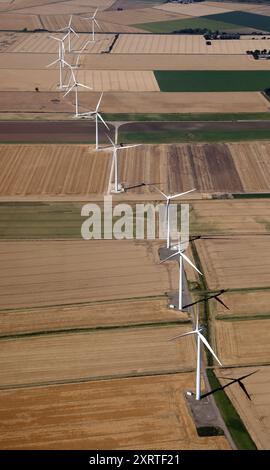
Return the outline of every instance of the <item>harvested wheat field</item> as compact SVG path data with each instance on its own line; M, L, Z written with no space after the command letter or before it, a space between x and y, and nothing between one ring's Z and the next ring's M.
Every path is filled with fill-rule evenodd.
M270 228L269 199L251 199L248 201L234 199L230 200L192 201L191 218L191 232L197 234L203 234L237 235L241 234L245 235L269 234Z
M115 0L89 0L86 2L82 2L81 0L57 1L53 0L44 2L44 0L40 1L32 0L28 6L26 2L15 2L14 6L12 6L12 10L16 10L16 13L29 13L50 15L59 14L67 14L92 13L97 7L101 10L107 9L115 3Z
M234 378L238 378L253 372L257 372L243 380L243 382L252 400L248 399L237 383L234 384L226 389L226 392L243 421L256 445L259 450L268 450L270 446L270 366L260 366L259 368L255 367L245 367L229 369L225 371L219 371L219 377L224 377L228 376ZM222 386L230 381L221 379Z
M48 306L81 303L93 301L159 296L168 291L176 289L177 281L177 267L170 265L160 265L156 245L149 242L143 242L100 240L82 241L78 241L20 242L0 242L0 250L2 262L0 293L0 304L2 309Z
M1 13L0 16L0 29L3 30L22 30L26 28L29 30L39 29L42 28L42 24L39 19L38 16L34 15L22 15Z
M195 362L195 343L193 339L180 342L169 341L171 337L188 331L189 325L180 326L173 326L134 328L82 332L78 333L45 335L12 339L0 339L0 357L2 365L1 369L0 388L8 388L18 386L45 385L93 379L113 378L127 376L157 374L193 370Z
M84 70L79 70L76 75L77 80L81 83L85 84L90 87L95 91L110 91L145 92L160 91L159 87L154 74L152 71L125 71L121 70L117 71L99 70L100 71ZM47 91L58 91L59 77L59 71L55 69L51 70L25 70L20 75L20 80L18 80L18 73L17 69L0 69L0 91L25 91L34 90L37 86L40 92ZM63 79L64 83L68 83L70 78L70 71L65 71ZM89 93L89 90L79 88L82 93Z
M270 319L254 319L250 320L223 320L217 320L215 323L215 341L217 350L217 354L224 366L245 365L251 365L268 364L270 355Z
M269 181L267 177L270 159L266 156L259 156L252 163L252 171L253 181L250 182L250 175L244 171L247 165L242 147L249 150L247 154L247 159L252 159L252 152L261 155L263 147L269 152L270 146L268 142L264 143L257 142L249 144L180 144L158 145L144 145L124 151L119 156L119 168L122 181L128 186L132 186L142 182L155 181L162 181L164 190L172 193L187 190L193 187L200 192L220 192L269 191ZM109 152L98 153L90 146L84 145L32 144L18 144L6 145L2 144L0 148L0 198L11 197L15 198L28 197L36 198L49 196L71 198L80 196L84 198L89 195L107 193L111 167L111 156ZM128 195L137 194L156 194L156 190L150 186L130 190ZM267 225L268 219L264 209L260 209L257 222ZM231 149L235 152L232 159ZM241 157L238 162L238 153Z
M270 108L269 103L260 92L227 92L226 94L218 92L177 93L169 92L123 92L106 92L103 98L102 105L103 112L110 113L213 113L267 112ZM43 92L38 94L33 90L26 92L0 92L0 112L47 112L53 113L75 111L71 106L71 102L74 102L74 97L69 95L63 99L63 94L58 92ZM87 111L97 104L101 92L90 92L88 93L80 93L80 105Z
M104 11L99 13L98 16L99 20L106 21L118 24L124 25L128 25L144 23L164 21L168 21L177 19L186 18L187 16L180 13L175 13L164 10L152 8L139 8L134 10L110 11Z
M58 54L58 42L49 37L49 33L22 33L16 36L18 39L9 46L5 47L5 52L26 53L53 53ZM114 39L114 35L110 34L99 34L99 40L94 43L90 43L85 50L90 53L99 53L108 49ZM89 34L80 34L80 37L72 37L71 46L73 51L80 51L89 38ZM61 38L61 34L58 33L54 36Z
M242 54L246 55L246 50L254 50L254 40L250 39L228 40L213 40L211 47L207 46L206 42L203 36L197 35L168 35L164 34L160 35L151 35L147 34L133 35L129 35L121 34L112 51L113 54L200 54L213 55L230 54L234 55ZM270 49L270 39L256 39L256 49ZM16 50L23 48L20 44Z
M214 308L215 314L224 317L232 316L253 317L264 315L270 317L270 290L251 290L253 291L237 292L226 292L222 295L222 299L225 303L230 309L230 311L226 310L219 302L215 302L215 308L213 303L211 306L212 313Z
M202 239L195 242L207 285L210 290L227 289L247 289L265 287L270 287L269 269L270 257L270 236L251 237L240 236L229 239L214 239L208 240Z
M7 449L121 449L214 449L229 449L229 445L224 437L198 437L193 421L188 410L183 394L187 387L193 387L194 378L193 374L183 373L169 376L143 377L105 381L94 381L86 383L3 391L0 392L0 414L2 426L0 437L0 449Z
M120 301L112 301L78 305L73 305L45 308L40 308L0 311L0 324L1 336L6 336L27 333L61 330L69 330L102 327L136 325L140 324L177 322L179 320L187 320L187 314L174 310L168 308L168 300L164 297L160 299L151 299Z
M203 4L187 4L167 3L154 7L157 9L164 10L168 12L177 13L189 16L197 17L217 14L224 13L230 11L228 2L226 8L223 8L224 2L213 5L211 1Z
M214 7L219 8L221 7L231 11L237 10L235 11L246 11L253 10L257 7L258 8L263 8L263 5L254 4L250 3L238 2L216 2L208 1L203 3L205 4L203 5L210 7Z

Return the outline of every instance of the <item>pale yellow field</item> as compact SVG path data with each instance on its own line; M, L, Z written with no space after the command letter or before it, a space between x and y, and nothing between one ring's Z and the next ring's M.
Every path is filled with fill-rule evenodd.
M37 385L95 379L114 378L123 376L146 375L193 370L195 362L195 340L189 338L184 341L170 341L171 337L188 331L188 325L178 326L133 328L97 331L78 333L45 335L13 339L1 339L0 344L1 373L0 382L0 388L7 388L20 385Z
M24 333L35 332L61 330L71 330L77 328L92 328L104 326L120 326L153 323L175 322L179 320L187 320L187 314L168 308L168 302L167 298L164 298L155 300L151 299L136 300L92 303L93 304L63 306L46 308L22 309L17 310L1 311L0 316L0 322L1 336L5 336Z
M225 9L223 2L215 5L210 5L211 1L206 4L205 3L201 4L186 4L166 3L163 5L157 6L154 8L164 10L168 12L178 13L180 14L197 17L224 13L230 11L229 3Z
M21 30L25 28L29 30L38 29L38 28L42 28L42 25L38 16L34 15L24 14L26 15L16 15L8 13L1 13L0 16L0 29L3 30L9 30L16 29Z
M105 70L78 70L76 74L76 79L81 83L90 87L95 91L111 91L146 92L159 91L159 87L154 74L152 71L135 71L115 70L111 71ZM18 71L15 69L0 69L0 91L31 91L38 87L40 91L58 91L59 72L56 68L47 70L25 70L20 74L20 78L18 81ZM68 84L70 79L70 71L66 69L63 79L64 83ZM80 87L80 92L89 93L89 90Z
M12 11L16 10L16 13L26 13L26 14L30 12L36 14L45 14L49 15L60 14L76 14L85 12L92 13L97 7L101 10L108 8L116 1L114 0L88 0L87 2L83 2L80 0L61 1L57 1L53 0L44 2L44 0L39 2L35 0L31 0L27 6L27 2L14 2L14 5L12 5Z
M119 38L111 53L130 54L205 54L209 55L214 54L216 55L225 54L233 55L238 54L242 54L246 55L246 51L250 49L254 49L254 40L250 39L230 40L213 40L211 47L206 45L206 42L202 36L196 35L191 37L188 35L133 35L127 35L123 34ZM256 49L270 49L270 39L258 39L256 42Z
M166 376L144 377L105 381L96 381L78 384L0 391L0 449L7 449L123 449L191 449L229 449L229 445L224 437L198 437L194 424L184 398L184 392L195 384L193 374L183 373Z
M139 8L135 10L131 9L119 11L106 11L98 13L98 18L101 20L119 24L127 25L145 23L151 22L168 21L175 19L187 18L187 16L180 13L175 13L161 9L151 8Z
M2 262L0 293L1 309L60 305L80 303L93 301L127 299L162 295L166 292L176 289L177 283L177 268L174 264L160 265L157 250L155 243L126 241L94 240L86 241L74 241L0 242L0 250Z
M268 268L270 260L270 240L268 236L260 236L259 239L253 236L247 237L242 237L238 236L231 239L199 240L195 242L207 283L209 289L214 290L230 288L230 289L237 288L249 288L270 287L269 269Z
M270 319L257 319L253 320L243 320L239 321L235 320L230 321L228 320L224 321L220 320L215 321L215 339L217 354L224 366L243 365L250 365L269 364L270 349Z
M251 290L253 291L237 292L227 292L222 295L222 299L225 303L230 309L230 311L226 310L221 304L216 302L210 306L213 312L213 305L215 305L214 310L217 315L228 316L228 315L243 316L270 315L270 291L264 290Z
M231 11L237 10L235 11L247 11L262 7L263 9L263 5L261 5L249 3L239 2L241 3L233 2L223 2L206 1L208 2L204 2L204 6L219 8L221 7Z
M225 371L219 371L218 377L227 376L234 378L238 378L258 370L255 374L243 380L243 382L247 390L251 397L251 402L246 396L237 383L227 388L226 387L226 392L243 421L256 445L259 450L268 450L270 446L270 367L268 366L262 366L258 367L245 367L229 369ZM221 379L221 383L224 385L230 381Z

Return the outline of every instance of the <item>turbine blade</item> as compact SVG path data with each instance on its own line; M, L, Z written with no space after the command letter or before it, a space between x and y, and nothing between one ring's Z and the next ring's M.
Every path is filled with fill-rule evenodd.
M100 25L99 24L96 19L93 20L97 26L100 30L102 29Z
M211 347L205 337L199 332L196 334L198 334L201 340L211 353L219 364L222 366L222 364Z
M115 144L108 134L106 134L106 135L108 139L111 143L113 147L114 148L115 148Z
M179 251L177 251L177 252L171 255L165 259L160 262L159 264L161 264L174 257L178 255L179 253Z
M58 59L51 63L46 66L46 67L50 67L58 63L59 62L61 62L61 59L58 58Z
M172 199L174 199L178 197L183 196L189 193L196 191L196 189L194 189L181 193L177 194L170 197Z
M78 82L77 81L76 85L83 88L90 90L92 90L92 88L83 84L82 84Z
M191 335L196 334L196 331L190 331L192 332L183 333L185 334L178 335L169 339L170 341L175 340L182 337Z
M96 112L100 111L99 110L99 109L103 96L104 93L102 92L97 105L96 108Z
M64 97L68 95L76 86L75 84L62 96Z
M123 149L134 148L139 146L142 144L135 144L131 145L119 146L119 150Z
M94 13L93 17L91 18L95 19L96 16L98 11L98 8L97 8Z
M160 193L168 200L168 196L157 187L154 185L152 186Z
M203 276L203 274L201 272L192 262L183 252L179 251L180 255L181 256L182 256L184 260L190 264L199 274Z
M98 117L106 127L109 131L110 129L107 124L99 113L96 113Z

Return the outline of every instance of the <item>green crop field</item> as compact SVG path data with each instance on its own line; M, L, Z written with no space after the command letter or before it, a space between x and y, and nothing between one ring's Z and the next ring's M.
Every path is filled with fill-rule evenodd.
M166 92L220 92L243 91L261 91L270 87L270 71L155 71L155 75L161 91Z
M232 11L232 12L210 15L203 17L203 18L211 20L234 24L235 25L240 25L246 27L270 32L270 17L262 15L245 12L239 11Z
M215 31L217 30L221 31L229 29L230 30L238 30L243 28L234 24L230 24L226 22L217 20L213 20L204 16L199 18L181 19L169 21L154 22L141 24L136 24L132 26L149 31L155 33L170 33L174 31L178 31L186 29L206 29L211 31Z

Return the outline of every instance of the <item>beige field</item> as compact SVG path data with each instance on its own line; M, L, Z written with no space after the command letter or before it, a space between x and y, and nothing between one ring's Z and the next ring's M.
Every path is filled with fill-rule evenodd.
M187 314L173 310L168 308L168 301L166 297L161 299L151 300L145 299L141 300L114 302L109 301L83 305L75 305L44 308L25 309L10 311L1 311L0 316L0 320L1 336L5 336L24 333L60 330L71 330L77 328L92 328L104 326L120 326L153 323L175 322L179 320L187 320Z
M243 365L252 365L269 364L270 346L270 332L269 328L270 324L270 319L257 319L255 320L245 320L239 321L233 320L231 321L227 320L225 321L219 320L215 322L215 340L219 358L224 366Z
M217 2L207 1L209 2L204 2L204 6L219 8L221 7L231 11L237 10L235 11L246 11L253 10L257 8L263 8L263 5L254 4L241 2L240 3L234 2Z
M39 16L44 28L50 31L55 31L66 26L67 25L71 16L63 14L64 15L39 15ZM116 24L110 21L101 21L98 16L98 21L102 31L105 32L110 32L133 33L140 32L140 29L123 24ZM73 16L72 23L73 27L77 33L88 32L92 32L91 26L90 22L85 20L78 16ZM87 13L84 13L83 16L87 17Z
M227 388L226 392L243 421L256 445L259 450L268 450L270 445L270 389L269 385L270 377L270 366L258 367L245 367L229 369L223 372L219 371L219 377L226 376L238 378L242 376L258 370L255 374L247 378L243 381L246 388L251 397L251 401L248 400L246 396L237 383ZM222 384L225 385L229 380L221 380Z
M169 11L153 8L145 8L139 9L134 10L112 11L106 11L98 13L98 18L101 20L110 22L118 24L128 25L144 23L164 21L168 21L176 19L186 18L187 16L180 13L174 13Z
M5 47L5 52L26 53L51 53L58 54L58 42L49 37L49 33L36 33L32 34L24 33L15 35L16 41ZM106 51L109 47L114 39L114 35L105 33L107 34L99 34L99 40L94 43L90 43L85 50L90 53L100 53ZM72 51L80 51L89 39L89 34L80 34L79 37L73 36L71 42ZM62 37L61 34L56 34L55 37ZM3 40L5 40L5 36L3 36Z
M270 315L270 291L264 290L260 291L252 290L253 291L237 292L227 292L222 295L222 300L230 307L230 311L226 310L222 305L216 302L215 305L215 313L218 315L227 316L231 315L247 317L246 316L266 315ZM213 308L210 309L213 311Z
M269 191L269 180L267 176L270 160L266 155L264 165L254 159L252 175L259 185L249 183L250 176L245 173L246 162L243 156L238 162L238 155L246 144L191 144L145 145L122 152L119 161L121 180L129 187L145 181L160 181L164 190L171 193L185 191L195 186L198 192L216 192ZM107 192L111 167L111 154L107 152L97 154L89 145L27 144L2 145L0 147L0 196L3 201L6 197L20 199L25 197L35 199L53 197L70 200L80 197L84 200L91 195L100 195ZM212 221L204 222L214 229L220 214L221 230L228 231L235 223L235 231L239 231L241 220L246 216L244 222L251 225L250 232L257 230L261 233L267 230L269 219L267 212L267 205L260 205L257 213L257 205L249 202L239 219L237 210L232 221L229 212L222 209L216 216L212 213ZM130 190L127 196L138 195L152 195L156 200L157 192L152 186ZM255 142L249 144L257 154L270 149L270 143ZM235 203L226 201L226 208ZM231 154L231 147L234 151L234 159ZM197 223L201 231L200 219ZM205 214L209 216L210 207Z
M181 342L170 341L171 337L188 331L188 325L180 326L134 328L84 332L78 333L46 335L13 339L2 339L0 343L1 373L0 388L8 388L16 386L36 385L59 383L68 383L74 381L89 380L139 375L146 375L193 370L195 362L195 343L193 339L187 339Z
M33 30L35 29L42 28L42 25L38 16L34 15L17 15L11 14L1 13L0 18L0 29L3 30L15 29L22 30L26 28L29 30Z
M159 91L159 87L154 74L152 71L147 71L103 70L78 70L76 77L79 82L91 87L95 91L113 91L146 92ZM59 72L55 67L54 69L38 70L25 70L20 74L20 78L18 81L18 71L15 69L4 69L0 70L0 91L30 91L38 87L40 91L57 91L59 80ZM65 71L63 79L64 83L68 83L70 78L70 71ZM81 87L80 92L89 93L89 91Z
M267 187L269 189L270 168L268 165L270 155L269 151L270 149L268 145L263 143L257 145L256 143L238 144L230 144L229 147L237 170L242 182L244 191L248 187L250 191L267 191Z
M210 4L213 2L209 2L206 4L184 4L166 3L162 5L155 7L157 9L164 10L168 12L178 13L180 14L197 17L224 13L230 11L229 4L227 4L227 8L224 8L223 2L215 5Z
M268 205L269 205L268 199L262 200L255 199L247 201L236 200L192 201L191 224L191 228L194 233L205 234L221 234L226 235L252 234L256 235L258 234L269 233L270 227L270 217Z
M92 13L97 7L101 10L108 8L116 1L114 0L92 0L85 2L73 0L67 1L55 1L37 2L32 0L28 5L23 2L15 4L12 8L13 11L16 10L16 13L24 13L43 14L47 15L62 14L60 13L67 14Z
M177 266L167 265L160 265L156 246L149 242L116 241L106 240L101 243L99 240L83 241L32 242L0 242L0 248L2 263L0 295L1 309L61 305L103 300L139 298L149 296L159 296L171 290L176 290L177 280Z
M97 381L79 384L0 391L1 438L0 443L1 449L104 449L193 449L230 449L225 437L198 437L194 424L187 407L183 394L187 387L193 387L194 374L183 373L178 375L133 378L107 381Z
M266 112L270 109L269 103L260 92L227 92L226 94L219 92L194 93L146 92L107 92L103 98L102 104L103 112L110 113L211 113ZM63 99L63 93L55 92L43 92L38 95L35 91L30 90L26 93L22 92L0 92L0 112L16 112L20 113L35 112L50 113L65 112L70 113L74 112L74 96L68 96ZM95 107L100 95L99 92L80 93L80 104L86 112Z
M246 51L254 49L254 40L250 39L230 40L213 40L211 46L207 46L203 36L196 35L191 37L188 35L149 35L145 34L137 35L129 35L121 34L112 52L114 54L194 54L219 55L223 54L234 55L242 54L246 55ZM270 49L270 39L256 39L256 49Z
M238 288L247 289L251 288L270 287L269 269L268 268L270 260L270 240L268 236L260 236L260 238L250 236L250 237L236 237L232 239L212 240L196 240L196 245L202 265L207 284L209 289L214 290L230 288L231 289Z

